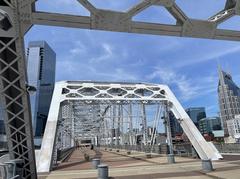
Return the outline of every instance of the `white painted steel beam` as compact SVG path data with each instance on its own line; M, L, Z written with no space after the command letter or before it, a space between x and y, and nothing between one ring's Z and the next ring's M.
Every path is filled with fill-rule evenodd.
M62 83L56 83L55 86L50 108L46 126L44 134L44 139L43 137L41 148L37 165L37 172L49 172L52 168L53 155L55 142L56 139L57 125L60 109L61 101L62 101L61 97L62 91Z
M217 160L222 158L221 154L210 144L206 141L195 125L186 112L180 103L172 92L169 88L170 87L165 86L165 89L167 97L170 103L172 103L171 108L171 110L176 118L180 124L184 132L187 136L191 143L194 147L201 159L206 160L206 159Z

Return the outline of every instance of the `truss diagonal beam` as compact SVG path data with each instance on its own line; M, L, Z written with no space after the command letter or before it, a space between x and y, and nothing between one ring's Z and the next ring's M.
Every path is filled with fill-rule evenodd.
M209 18L208 21L214 22L218 24L220 24L229 19L235 15L235 9L233 8L229 9L228 9L221 11L215 15Z
M177 20L177 23L183 24L187 19L188 21L188 18L184 12L178 7L176 3L175 2L172 6L168 7L165 8L170 12L168 13L171 13L173 17Z
M236 0L226 0L225 9L224 7L225 10L228 9L234 8L236 5Z
M97 10L88 0L78 0L78 2L90 12L93 14L95 14Z
M130 18L141 12L152 5L153 5L153 2L150 0L143 0L143 1L133 7L126 12L128 17L129 18Z

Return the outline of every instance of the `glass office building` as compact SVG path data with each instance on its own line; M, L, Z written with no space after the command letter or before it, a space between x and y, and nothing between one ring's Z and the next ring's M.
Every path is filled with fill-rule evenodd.
M196 127L200 128L199 127L198 123L201 119L206 118L206 112L204 107L198 107L194 108L188 108L185 110L196 126Z
M208 134L213 132L214 131L222 130L221 119L218 117L207 117L209 118L204 118L199 121L199 129L202 134Z
M33 129L35 136L40 137L43 135L48 115L49 109L54 88L55 78L56 58L56 54L48 44L44 41L35 41L30 43L27 52L27 64L28 84L36 89L36 92L30 95L31 108L32 116Z
M227 122L230 121L238 121L233 119L237 118L235 117L240 115L240 89L234 82L231 75L225 72L219 68L219 78L218 93L219 101L220 113L225 137L227 137L234 132L228 130L232 130L233 128L227 125Z
M172 112L170 112L169 115L170 124L172 137L176 137L177 135L181 135L183 132L183 130L180 124Z
M7 147L7 142L5 129L4 118L4 112L2 101L0 101L0 150L2 149L6 149Z

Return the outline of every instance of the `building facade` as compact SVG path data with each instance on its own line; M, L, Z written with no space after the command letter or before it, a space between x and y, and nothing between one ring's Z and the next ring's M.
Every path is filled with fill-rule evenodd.
M197 107L193 108L188 108L185 110L196 126L198 129L199 127L198 123L201 119L206 118L206 112L204 107Z
M35 42L30 42L27 51L27 67L28 81L28 85L33 87L37 90L32 94L30 96L33 128L34 134L36 137L40 137L43 135L46 123L50 105L53 92L54 88L55 80L56 57L55 53L48 44L44 41L33 41Z
M209 118L204 118L199 121L199 129L202 134L208 134L213 133L213 131L223 130L222 129L221 121L220 117L207 117Z
M183 130L176 118L172 112L170 112L169 115L170 125L172 137L175 138L177 135L181 135L183 132Z
M230 136L236 140L234 141L240 143L240 115L236 115L238 116L235 116L235 118L227 121L227 125L229 133Z
M219 76L218 95L219 99L220 115L222 122L225 137L228 137L230 133L232 138L234 132L232 127L231 127L234 122L239 120L233 120L237 117L236 116L240 115L240 89L234 82L231 75L225 72L219 68ZM228 120L230 125L229 127L228 125Z
M4 111L2 101L0 101L0 150L2 149L6 149L7 147L7 142L5 129L4 118Z

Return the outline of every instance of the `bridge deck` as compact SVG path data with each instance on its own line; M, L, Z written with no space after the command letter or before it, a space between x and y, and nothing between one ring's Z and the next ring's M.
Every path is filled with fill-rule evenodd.
M151 159L147 159L144 153L138 152L134 152L133 151L131 155L127 155L126 151L115 152L117 150L110 151L106 151L103 149L94 151L87 149L85 152L89 154L91 158L101 158L102 163L108 164L109 168L110 175L112 178L121 179L127 178L132 179L153 179L162 178L181 179L179 178L190 179L226 178L239 179L240 177L240 158L235 159L235 161L229 161L225 160L214 162L215 171L206 174L201 171L201 161L196 159L188 158L176 157L176 164L168 164L166 156L163 156L155 154ZM75 150L72 154L68 161L63 163L56 167L54 171L49 174L45 175L41 174L39 176L40 179L46 178L51 179L80 179L84 178L89 179L97 177L97 170L92 169L92 165L90 161L89 162L85 161L83 153L81 150Z

